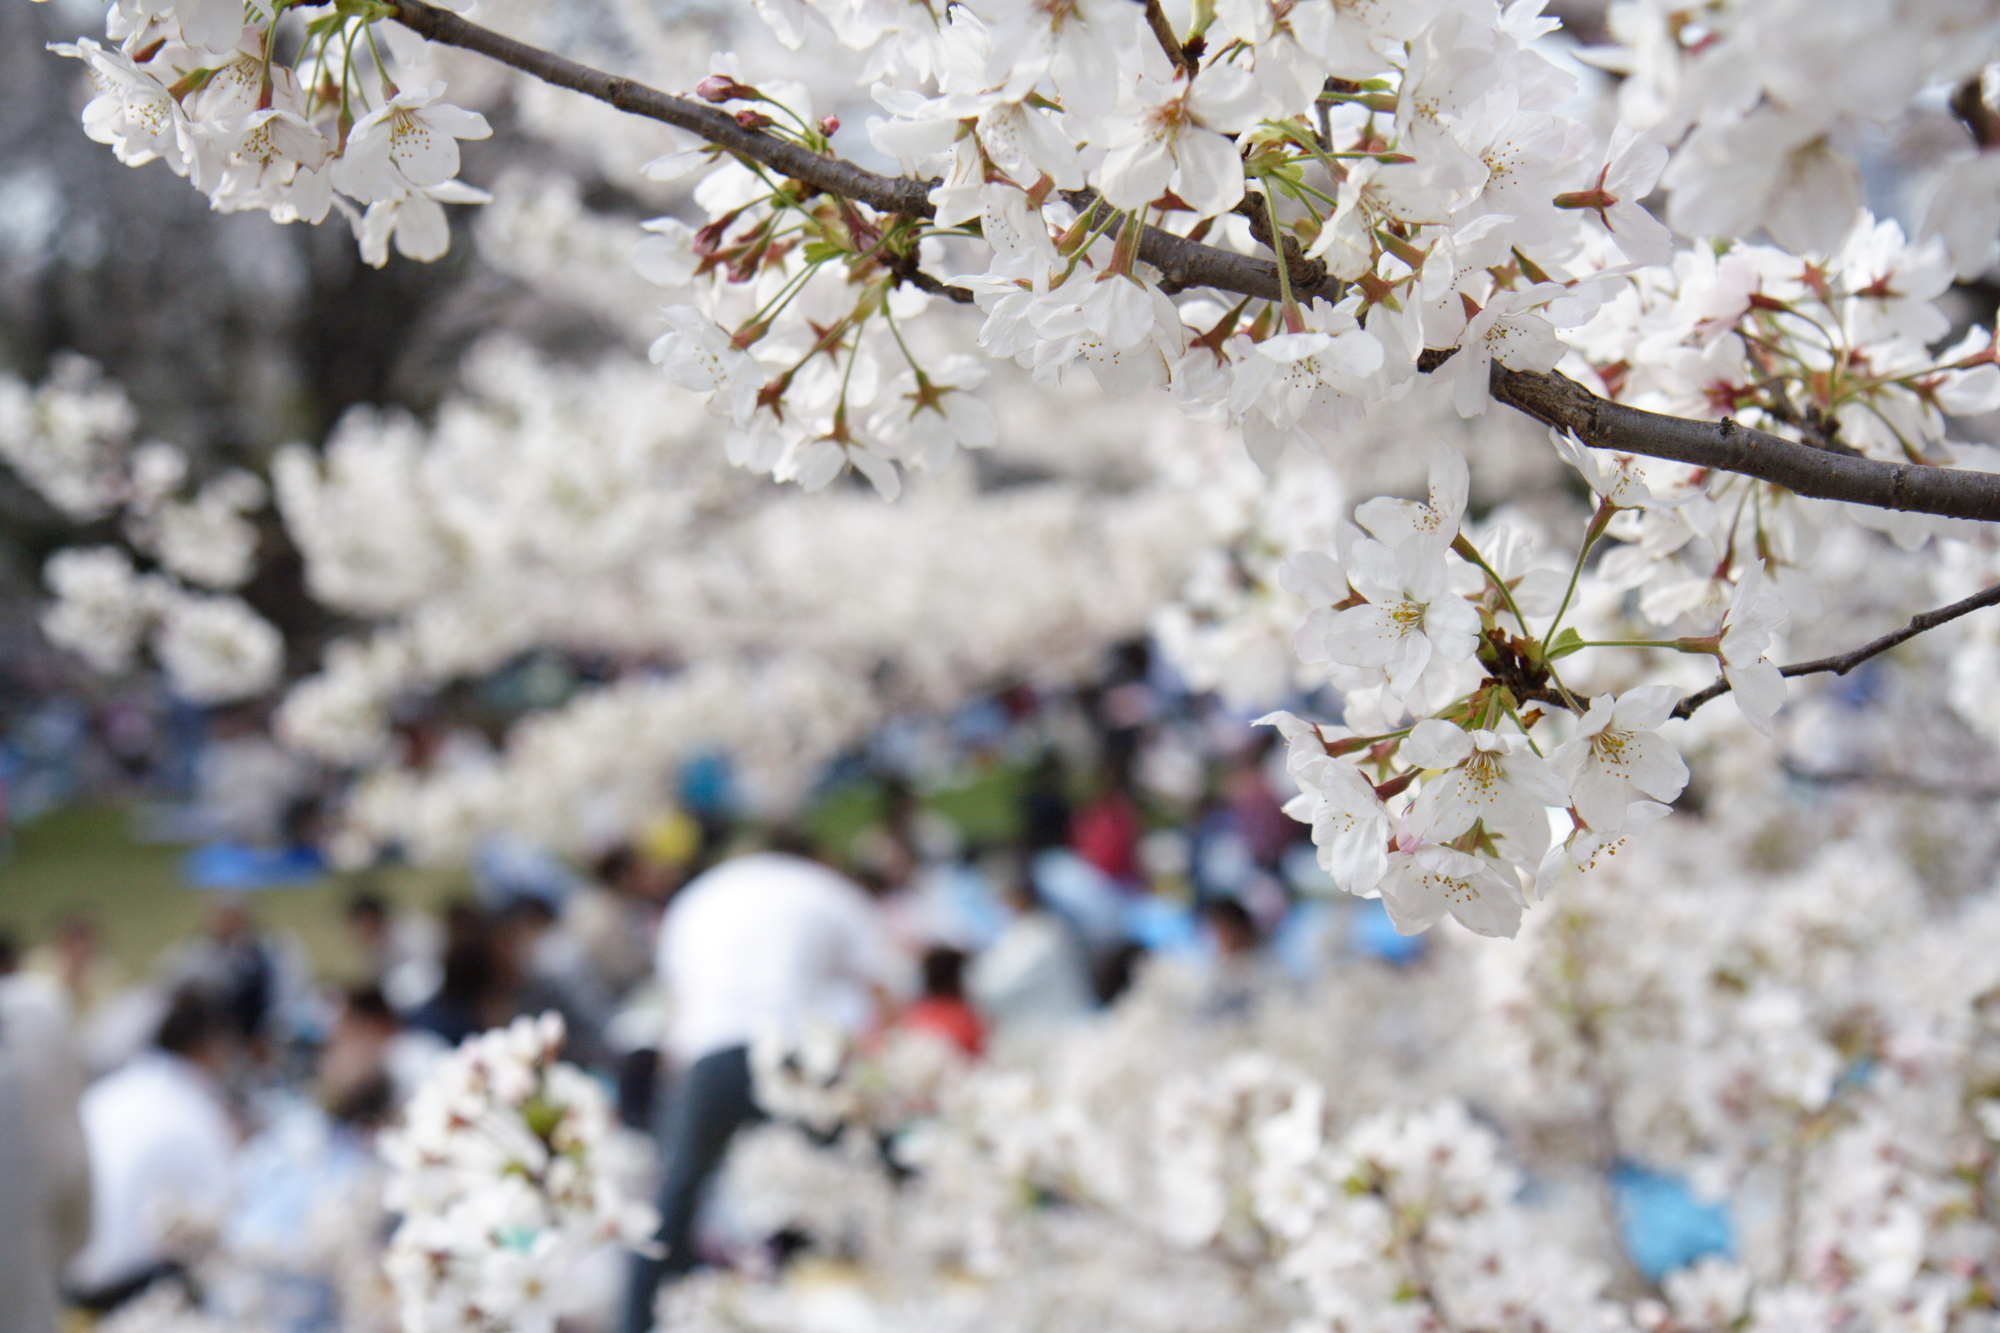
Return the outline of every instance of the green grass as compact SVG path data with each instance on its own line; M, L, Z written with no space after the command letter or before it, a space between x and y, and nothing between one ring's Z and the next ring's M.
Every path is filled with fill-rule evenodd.
M129 812L109 804L60 809L15 829L11 856L0 864L0 925L27 946L42 941L60 916L78 912L96 921L107 952L129 976L149 970L163 949L198 930L213 893L188 887L179 874L185 847L137 842L132 836ZM253 913L268 928L297 934L318 973L335 978L353 974L359 962L349 951L339 915L348 896L360 885L356 876L329 875L311 884L249 894ZM396 901L432 907L470 888L463 874L400 867L370 874L369 883Z
M1018 838L1021 789L1026 777L1025 769L994 764L955 786L923 794L923 803L958 826L968 845L982 847L1011 844ZM884 791L879 781L869 778L847 781L824 793L804 817L805 830L823 852L839 861L849 852L857 834L884 817Z
M142 842L133 837L130 813L119 805L78 805L49 813L15 829L11 855L0 863L0 926L27 947L42 941L62 916L78 912L96 921L107 953L129 977L143 975L167 947L197 931L214 894L187 886L179 871L186 847ZM252 911L265 928L297 935L319 975L338 980L359 969L340 919L343 905L364 877L331 874L312 884L250 893ZM1004 845L1017 835L1022 769L997 764L950 788L925 795L926 803L957 824L972 846ZM825 794L805 816L807 832L833 857L845 856L858 832L882 817L882 788L873 779L847 782ZM464 871L395 867L367 873L366 882L398 903L435 909L451 898L471 891Z

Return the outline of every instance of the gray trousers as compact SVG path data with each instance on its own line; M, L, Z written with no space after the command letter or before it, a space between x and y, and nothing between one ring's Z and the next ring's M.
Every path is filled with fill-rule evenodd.
M736 1046L701 1057L677 1078L665 1103L661 1139L665 1175L658 1202L661 1222L654 1239L665 1248L662 1257L632 1256L621 1333L644 1333L653 1327L653 1307L659 1286L697 1267L693 1244L695 1225L705 1187L720 1166L736 1130L763 1117L754 1100L747 1046Z

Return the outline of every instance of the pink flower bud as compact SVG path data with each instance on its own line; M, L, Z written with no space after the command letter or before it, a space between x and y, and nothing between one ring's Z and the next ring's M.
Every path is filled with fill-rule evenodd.
M760 130L773 123L771 117L750 109L745 109L735 113L735 118L738 124L747 130Z
M830 137L837 133L841 123L838 117L833 115L828 115L819 122L820 132L825 136Z
M732 100L751 100L761 96L755 88L740 83L728 75L714 74L702 80L695 88L696 95L711 103L720 103Z

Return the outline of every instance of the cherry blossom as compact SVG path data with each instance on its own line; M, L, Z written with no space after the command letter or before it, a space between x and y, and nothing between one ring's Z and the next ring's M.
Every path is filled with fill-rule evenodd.
M1511 938L1518 933L1523 913L1519 883L1504 864L1441 846L1425 845L1412 852L1390 852L1387 871L1377 888L1398 932L1410 935L1425 931L1448 914L1475 934Z
M661 313L672 328L655 341L649 353L653 361L662 367L669 379L685 388L726 394L727 412L739 426L747 424L755 408L757 391L763 387L764 377L753 358L733 345L727 334L690 306L666 307Z
M1393 691L1407 695L1434 655L1445 661L1462 661L1472 655L1479 628L1477 615L1462 598L1446 590L1447 572L1442 549L1416 540L1392 549L1371 541L1355 543L1348 561L1348 579L1365 604L1335 613L1321 630L1310 622L1297 645L1306 661L1322 660L1355 667L1380 669Z
M1244 196L1244 173L1237 149L1229 136L1254 124L1260 99L1255 76L1237 65L1225 64L1205 71L1205 76L1190 84L1183 74L1167 80L1144 74L1123 92L1104 141L1106 152L1098 183L1108 202L1124 210L1143 209L1170 190L1202 217L1227 212Z
M1469 417L1484 413L1490 400L1486 388L1494 363L1513 369L1550 370L1561 360L1566 350L1550 320L1542 312L1550 302L1564 298L1562 289L1544 284L1521 292L1497 291L1465 324L1455 353L1433 377L1437 382L1452 384L1454 404L1461 415Z
M441 86L406 89L354 124L333 173L334 185L361 202L372 204L394 198L412 188L423 189L439 186L457 175L460 161L458 139L485 139L492 132L484 117L440 101L445 89Z
M1564 803L1565 790L1546 760L1534 752L1527 738L1480 729L1469 732L1436 718L1418 723L1403 743L1404 759L1420 768L1446 770L1439 777L1426 782L1410 813L1410 830L1416 837L1443 843L1458 838L1479 824L1503 839L1506 851L1519 850L1524 865L1538 862L1547 843L1546 807Z
M1778 667L1765 658L1773 633L1789 619L1790 611L1779 591L1768 578L1762 561L1748 568L1737 582L1724 618L1717 653L1743 716L1759 731L1769 735L1772 717L1786 699L1786 686Z
M1640 264L1660 264L1672 262L1672 234L1640 204L1656 185L1669 157L1665 147L1633 128L1628 122L1620 122L1608 149L1608 159L1589 189L1556 196L1556 207L1588 209L1594 213L1628 259Z
M1687 766L1669 743L1657 734L1678 701L1677 692L1668 686L1644 686L1616 698L1607 694L1592 700L1590 710L1579 720L1576 734L1555 751L1549 762L1567 785L1572 807L1588 826L1599 833L1615 833L1625 825L1627 808L1642 797L1671 804L1689 780Z
M1462 455L1448 449L1439 451L1430 464L1428 501L1420 502L1380 497L1356 507L1355 520L1381 543L1393 547L1413 538L1439 546L1448 546L1457 537L1468 499L1469 473Z

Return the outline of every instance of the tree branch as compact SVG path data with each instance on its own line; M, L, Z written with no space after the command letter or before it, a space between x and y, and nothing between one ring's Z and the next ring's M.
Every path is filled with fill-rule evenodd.
M1970 597L1918 615L1898 629L1846 653L1783 666L1779 673L1785 677L1830 673L1843 676L1866 661L1920 634L1980 609L2000 603L2000 582ZM1708 702L1731 690L1726 677L1683 699L1671 716L1685 719Z
M1490 388L1495 398L1596 447L1749 475L1809 496L1889 509L1987 521L2000 520L2000 474L1885 462L1835 453L1725 422L1698 422L1647 412L1600 398L1561 374L1514 371L1495 365ZM740 124L714 107L600 71L484 28L421 0L393 0L398 21L429 40L474 51L549 82L698 135L730 153L769 166L812 188L867 204L883 213L925 218L935 215L929 196L935 181L885 176ZM1159 269L1172 290L1205 287L1271 301L1282 299L1275 261L1235 254L1146 225L1138 249L1139 258ZM1296 300L1337 299L1339 282L1322 273L1291 284ZM1425 352L1421 368L1431 369L1450 353ZM1096 196L1080 190L1063 196L1080 206Z
M1594 447L1666 459L1755 477L1807 496L1893 510L1985 521L2000 520L2000 474L1916 464L1895 464L1820 449L1743 426L1729 419L1712 423L1662 415L1603 399L1564 375L1510 370L1495 363L1490 384L1493 397Z
M1158 42L1175 66L1192 81L1197 71L1198 67L1174 32L1171 21L1165 13L1160 0L1142 0L1149 28Z
M1276 230L1265 195L1248 190L1233 211L1248 218L1252 237L1275 254L1283 253L1288 270L1288 276L1295 296L1308 292L1322 293L1328 288L1328 267L1322 259L1307 259L1296 237Z
M936 182L880 175L840 159L821 156L789 141L740 125L731 115L699 101L663 93L637 82L612 75L487 29L421 0L395 0L395 19L427 39L476 52L558 86L601 100L621 110L684 129L728 151L763 164L825 192L865 203L881 212L910 216L933 216L928 194Z

